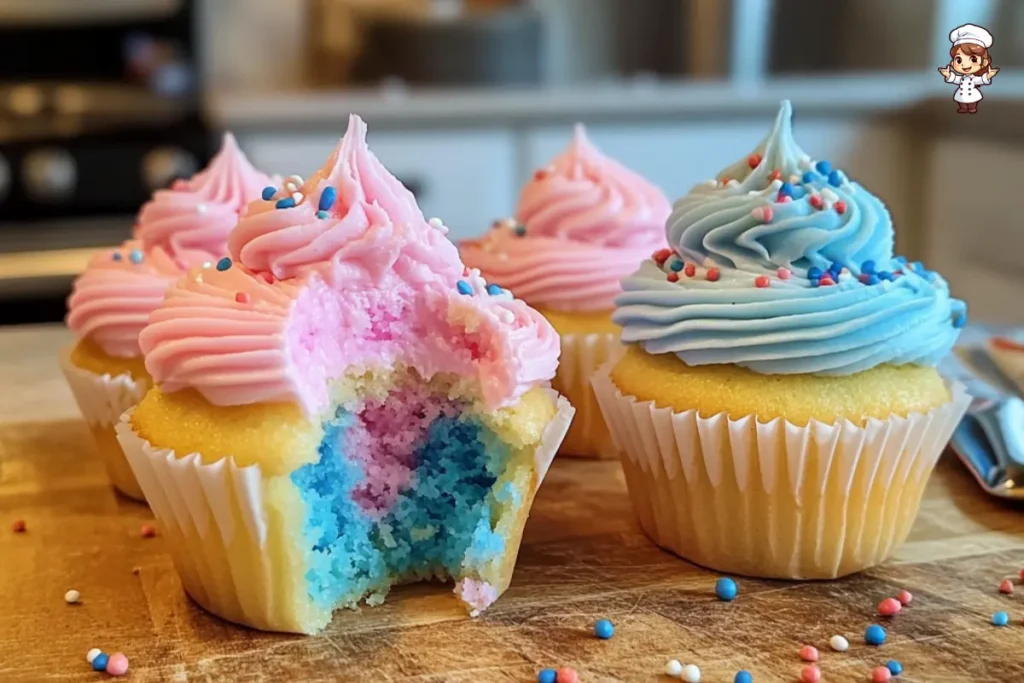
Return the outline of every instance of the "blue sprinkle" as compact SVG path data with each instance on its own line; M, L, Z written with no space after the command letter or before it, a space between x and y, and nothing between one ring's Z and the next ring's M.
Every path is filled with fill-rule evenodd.
M820 280L817 278L810 278L809 281L811 286L815 288L819 287L820 285Z
M594 633L597 638L602 639L610 639L614 634L614 626L608 619L601 619L596 622L594 626Z
M919 262L913 262L908 265L914 271L920 273L924 273L928 270L923 266L922 262L918 261Z
M841 175L838 171L834 170L828 174L828 183L834 187L839 187L842 185L843 179Z
M886 281L894 281L894 275L890 272L886 271L882 271L877 273L877 277L881 280Z
M329 186L324 189L320 197L318 208L323 211L329 210L335 203L337 196L337 192L335 188Z
M822 268L816 267L812 267L807 270L807 275L809 279L819 279L823 274Z
M953 319L952 323L955 329L962 329L966 324L967 320L967 316L964 314L958 316Z
M294 207L296 204L295 199L291 197L287 197L276 202L275 207L278 209L285 209Z
M801 187L794 187L792 193L793 199L800 199L806 196L807 192Z
M675 272L679 272L683 270L685 264L681 261L677 260L670 263L670 269Z
M494 296L502 294L504 290L499 286L492 283L487 286L487 291L490 295Z
M526 232L526 227L522 225L516 225L514 229L515 234L520 237L525 236Z
M458 292L464 295L469 295L473 294L473 290L471 286L467 282L463 280L459 280L457 283L457 288Z
M122 253L116 252L115 251L112 255L112 260L116 262L120 262L123 258L121 254Z
M104 653L101 653L95 657L92 662L92 669L95 671L100 672L104 671L108 662L108 655Z
M218 261L216 265L216 269L221 272L226 271L231 268L232 263L231 259L227 257L223 257Z
M878 646L885 642L887 635L885 630L881 625L873 624L868 626L864 635L865 642L869 645Z
M557 679L557 672L553 669L544 669L539 672L537 678L538 683L556 683Z
M780 195L792 196L793 192L793 187L791 183L787 182L783 182L778 191Z
M815 167L820 174L825 175L829 175L832 169L831 165L828 161L824 160L819 160L815 165Z
M268 201L272 199L277 192L277 188L270 186L266 186L262 191L261 196L264 201Z
M813 183L817 175L810 171L806 171L802 177L802 181L806 184Z
M991 623L996 626L1002 627L1007 625L1009 621L1009 616L1007 612L1003 611L1000 611L993 614L991 618Z
M318 218L322 220L326 220L330 215L327 211L323 210L319 210L317 213L317 218Z
M753 683L753 676L747 670L742 670L737 672L734 678L734 683Z
M863 273L870 274L875 272L876 265L873 260L866 260L861 265L861 272Z
M884 665L888 668L892 675L897 676L901 674L903 670L902 666L899 661L894 660L890 660Z
M833 262L829 268L829 272L835 276L841 272L844 267L843 263L837 262Z
M868 277L867 285L875 285L879 284L880 280L879 276L871 272Z
M138 249L133 249L129 254L129 259L131 263L136 264L141 264L144 260L144 256L142 252Z
M730 578L724 577L716 581L715 592L717 597L723 601L732 601L737 596L738 590L736 582Z

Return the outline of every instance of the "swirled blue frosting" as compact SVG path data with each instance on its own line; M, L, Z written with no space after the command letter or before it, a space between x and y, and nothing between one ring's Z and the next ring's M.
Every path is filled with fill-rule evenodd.
M937 274L893 256L893 224L884 203L825 161L814 161L797 146L792 131L790 103L783 102L772 131L749 158L739 161L677 201L665 228L672 254L661 253L624 281L614 319L623 329L623 342L640 344L650 353L674 353L688 365L736 364L764 374L818 373L832 375L852 374L884 363L934 365L950 351L967 317L964 302L950 298L947 282Z

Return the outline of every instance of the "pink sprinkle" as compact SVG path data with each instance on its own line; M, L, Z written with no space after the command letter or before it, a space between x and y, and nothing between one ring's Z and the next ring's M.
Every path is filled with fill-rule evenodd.
M752 170L753 169L760 165L762 158L759 154L755 153L749 155L747 159L748 164Z
M762 217L764 222L771 222L774 216L774 212L770 206L764 206L762 212L763 216Z
M858 276L859 281L864 284L868 284L870 281L870 275L865 273L863 273Z
M764 275L760 275L755 278L755 286L759 288L765 288L769 287L770 283L770 279Z
M819 683L821 679L821 670L815 665L811 664L804 667L801 672L801 681L804 683Z
M143 525L140 530L140 533L143 538L151 538L156 536L156 528L151 525Z
M819 281L819 286L828 286L836 284L830 276L824 275Z
M673 271L674 272L670 272L667 276L667 280L670 282L678 282L679 278L679 277L678 273Z
M576 670L571 667L561 667L556 672L556 679L557 683L579 683L579 676Z
M999 586L999 591L1004 594L1012 594L1014 590L1013 582L1008 579L1004 579Z
M900 612L902 608L901 602L895 598L890 598L883 599L878 607L879 614L885 616L892 616Z
M777 277L782 280L788 280L791 276L791 272L789 269L780 267L777 271Z
M548 171L545 169L540 169L534 172L534 179L538 181L545 180L548 176Z
M833 207L837 214L841 215L845 213L846 209L846 203L840 200L834 203Z
M791 201L791 197L787 195L782 195L780 194L777 199L777 203L787 203Z
M820 195L815 194L810 196L809 202L813 208L820 209L823 205L823 201Z
M250 298L248 293L244 292L237 292L235 298L236 302L246 304L250 302Z
M802 660L808 662L816 662L819 658L819 652L814 646L808 645L803 645L799 651L799 655Z
M117 652L109 656L106 667L106 673L113 676L123 676L128 672L129 666L129 660L123 653Z
M781 173L778 169L774 169L769 175L769 181L773 181L781 179Z
M720 276L719 268L709 268L706 274L706 280L713 282L718 281Z
M891 671L886 666L879 666L872 669L871 679L873 683L887 683L892 677Z
M897 598L902 605L905 606L909 605L913 599L913 594L906 590L902 590L898 593ZM1022 570L1022 575L1024 575L1024 570Z
M762 207L755 207L751 212L752 217L756 220L760 221L764 221L764 213Z
M273 284L275 280L273 274L269 272L263 272L262 276L264 280L267 284Z
M17 519L12 523L11 527L13 532L18 533L22 533L26 531L27 526L25 520L21 519Z
M696 272L696 268L695 264L686 264L684 267L684 272L686 276L690 277L694 276Z

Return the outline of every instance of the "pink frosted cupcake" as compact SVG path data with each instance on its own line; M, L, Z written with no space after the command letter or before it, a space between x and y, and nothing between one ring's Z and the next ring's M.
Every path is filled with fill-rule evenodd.
M208 168L186 181L178 180L170 190L159 190L139 213L133 238L112 251L97 254L75 283L68 304L67 324L79 341L61 359L62 367L77 402L90 427L115 487L127 496L142 500L142 493L115 439L114 426L123 412L138 402L152 382L145 368L138 338L152 311L163 301L167 288L190 267L212 263L227 253L227 237L243 210L271 180L251 166L229 133Z
M538 170L522 191L515 219L497 222L483 239L464 242L460 247L465 262L489 280L505 286L540 311L562 336L562 359L552 386L568 397L578 412L560 452L581 456L614 457L609 436L589 382L593 372L619 348L619 330L612 322L613 300L621 291L620 282L654 251L665 246L664 224L672 208L662 192L642 177L601 153L587 138L582 125L577 125L571 145L545 168Z

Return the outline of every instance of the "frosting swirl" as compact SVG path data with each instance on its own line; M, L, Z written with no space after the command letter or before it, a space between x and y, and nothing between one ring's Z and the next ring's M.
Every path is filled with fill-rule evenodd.
M621 288L619 283L651 250L664 245L664 221L671 207L659 189L599 151L587 138L582 125L577 125L571 145L547 167L538 171L522 192L517 211L518 224L500 221L484 239L464 242L461 251L468 264L479 268L488 279L501 283L532 304L567 311L588 311L610 309Z
M380 163L365 145L366 126L357 116L352 118L346 135L325 166L301 186L301 191L254 204L229 238L231 256L213 268L197 269L169 290L166 303L154 312L140 339L148 370L165 392L193 388L215 405L240 405L271 401L297 401L310 415L328 408L330 383L352 367L410 367L426 378L441 372L474 378L477 396L489 405L506 405L554 374L559 352L558 335L539 314L463 266L442 225L425 221L411 194Z
M666 230L671 250L657 254L624 283L614 320L623 326L623 342L642 344L650 353L674 353L688 365L735 364L766 374L812 373L849 374L885 363L934 365L951 349L965 321L965 304L950 297L947 283L937 274L893 256L893 225L885 204L825 161L813 162L793 141L790 104L784 101L771 133L749 157L724 170L719 179L694 188L674 205Z

